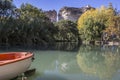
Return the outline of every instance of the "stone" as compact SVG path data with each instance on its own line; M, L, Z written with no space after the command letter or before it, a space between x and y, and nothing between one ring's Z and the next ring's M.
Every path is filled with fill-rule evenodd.
M50 22L56 22L57 20L57 11L55 10L50 10L48 11L44 11L45 15L52 21Z
M92 9L96 9L94 8L89 5L87 5L87 6L79 8L73 7L66 7L66 6L60 9L58 15L58 20L70 20L75 22L76 21L77 21L80 16L86 11Z

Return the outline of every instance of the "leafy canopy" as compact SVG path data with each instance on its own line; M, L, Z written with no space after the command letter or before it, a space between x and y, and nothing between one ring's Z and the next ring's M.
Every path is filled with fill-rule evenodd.
M83 40L91 41L92 40L96 40L101 38L103 32L106 30L107 33L112 32L110 33L116 32L117 28L116 30L117 26L116 28L115 25L116 27L115 22L118 20L114 17L116 17L115 15L115 11L111 6L107 8L106 9L103 5L101 8L97 9L92 9L88 11L87 11L83 14L81 16L78 20L78 27L77 27L79 31L80 35ZM107 30L109 29L110 31Z

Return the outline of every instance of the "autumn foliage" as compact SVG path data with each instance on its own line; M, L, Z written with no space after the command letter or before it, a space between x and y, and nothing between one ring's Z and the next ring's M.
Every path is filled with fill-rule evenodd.
M78 27L77 27L79 31L80 35L83 40L90 41L97 40L101 40L101 39L103 35L103 33L107 33L108 34L107 38L108 36L109 40L111 36L115 35L117 39L118 38L119 39L120 32L118 31L120 31L119 26L120 28L120 16L117 16L115 9L110 5L110 6L107 7L107 8L103 6L102 7L98 9L94 9L94 10L92 9L88 11L87 11L83 14L81 16L78 20Z

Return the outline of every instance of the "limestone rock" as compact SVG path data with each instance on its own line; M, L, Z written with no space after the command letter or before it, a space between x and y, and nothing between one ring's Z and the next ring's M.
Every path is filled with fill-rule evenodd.
M81 15L82 14L86 11L92 9L96 9L88 5L87 6L79 8L73 7L64 7L59 10L58 17L59 20L66 20L77 21L78 19Z
M48 10L50 11L46 11L44 12L47 17L52 21L50 22L56 22L57 20L57 11L53 10Z

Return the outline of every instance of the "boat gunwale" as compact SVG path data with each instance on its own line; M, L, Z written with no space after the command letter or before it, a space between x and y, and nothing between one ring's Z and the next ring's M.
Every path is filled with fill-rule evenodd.
M13 53L17 54L20 53L26 53L24 57L22 56L19 58L18 58L11 60L0 61L0 66L9 65L9 64L17 62L22 61L26 59L31 58L33 55L33 53L29 52L9 52L4 54L9 54Z

